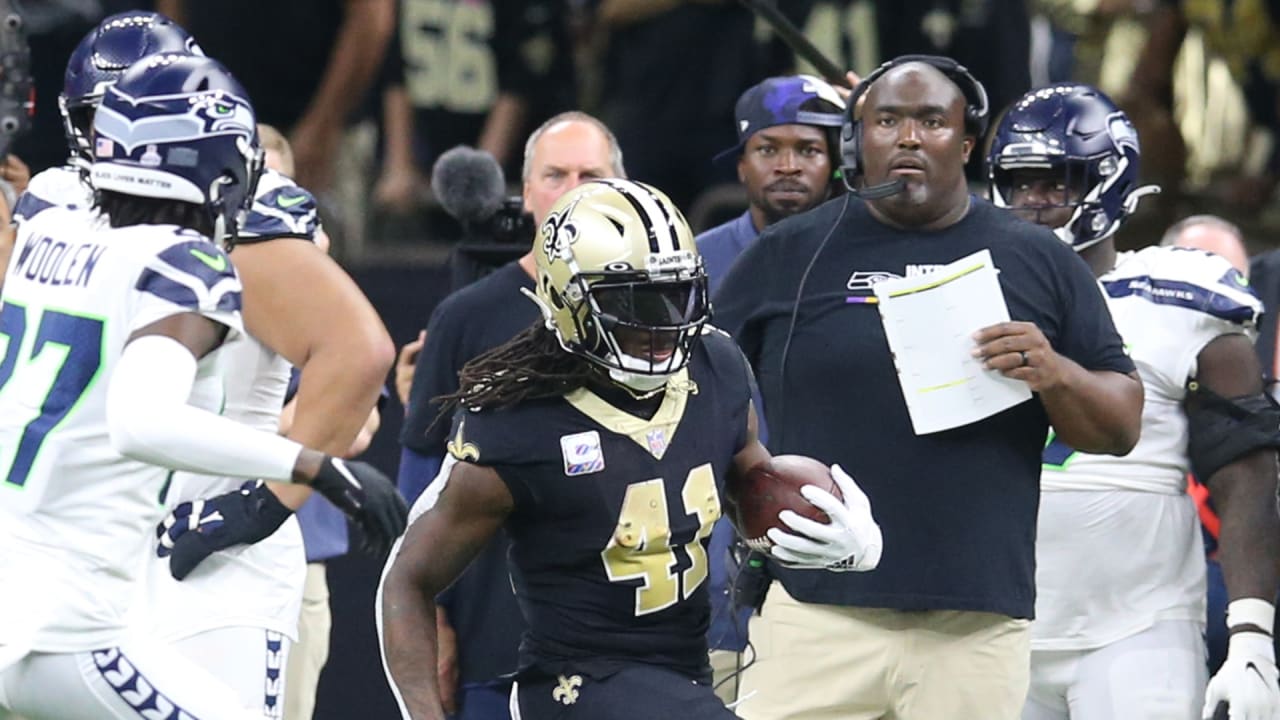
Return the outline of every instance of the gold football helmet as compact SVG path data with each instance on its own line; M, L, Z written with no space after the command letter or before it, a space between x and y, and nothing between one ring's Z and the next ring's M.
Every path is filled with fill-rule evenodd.
M536 298L543 311L547 328L554 332L563 349L607 368L614 379L635 388L651 387L684 366L709 314L706 275L687 221L664 193L646 185L617 178L584 183L561 197L539 229L534 250L536 261Z

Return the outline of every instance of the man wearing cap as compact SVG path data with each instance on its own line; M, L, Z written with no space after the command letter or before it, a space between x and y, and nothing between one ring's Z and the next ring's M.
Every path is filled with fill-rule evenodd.
M845 104L835 89L824 80L808 75L769 78L745 91L736 102L735 114L739 143L716 156L716 163L737 157L737 174L747 191L750 207L742 216L701 233L695 240L707 270L710 290L713 294L736 258L765 227L787 217L807 211L829 198L839 183L833 183L839 149L839 135Z
M750 207L739 217L701 233L695 240L706 267L710 292L715 291L738 255L750 245L765 227L792 215L804 212L827 200L841 184L833 182L845 104L839 94L824 80L808 75L769 78L743 92L734 109L740 142L716 156L716 163L736 158L739 181L746 187ZM732 582L726 560L735 533L724 518L713 530L710 548L710 587L712 610L708 639L717 694L728 704L737 697L736 675L742 666L741 652L745 649L750 606L747 592L742 593L742 602L730 603ZM748 569L737 582L739 589L757 583L762 587L768 581L762 564L748 561ZM767 437L761 414L760 438Z

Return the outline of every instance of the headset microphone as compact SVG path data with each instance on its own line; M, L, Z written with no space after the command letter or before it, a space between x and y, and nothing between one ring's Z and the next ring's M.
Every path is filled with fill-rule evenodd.
M851 193L865 200L875 200L885 198L901 192L906 188L906 181L899 179L892 181L878 184L863 188L849 188Z

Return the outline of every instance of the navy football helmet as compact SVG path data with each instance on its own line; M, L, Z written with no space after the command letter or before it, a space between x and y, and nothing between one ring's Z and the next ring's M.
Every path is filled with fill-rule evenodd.
M93 113L103 96L105 89L116 82L126 69L142 58L161 52L181 52L203 55L199 47L185 30L168 18L157 13L132 11L109 16L83 38L71 55L64 75L64 87L58 101L73 164L86 166L94 160L90 140Z
M95 188L135 196L175 200L203 206L209 211L214 228L214 240L220 244L233 237L242 215L251 207L264 156L258 144L255 113L241 84L217 61L196 55L163 53L142 59L129 68L114 85L108 88L94 117L94 161L91 166L90 182Z
M1063 83L1026 92L1004 115L994 134L987 157L987 169L991 198L996 206L1010 208L1016 170L1050 170L1060 175L1067 196L1065 206L1075 209L1068 221L1053 232L1079 252L1113 235L1127 216L1133 213L1142 196L1160 191L1156 186L1138 186L1140 150L1137 131L1126 115L1102 92L1087 85Z

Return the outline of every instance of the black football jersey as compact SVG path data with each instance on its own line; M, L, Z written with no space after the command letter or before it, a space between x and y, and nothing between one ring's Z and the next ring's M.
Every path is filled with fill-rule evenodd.
M663 665L697 678L704 673L707 661L706 632L709 620L707 543L714 523L721 515L721 489L733 457L745 445L750 389L749 367L734 342L718 331L708 330L693 350L687 367L671 379L660 405L650 420L626 413L585 388L559 398L530 401L508 409L457 413L448 449L455 458L493 468L509 488L516 505L506 524L513 541L510 557L513 582L529 628L521 644L521 666L559 673L568 663L581 673L634 661Z

